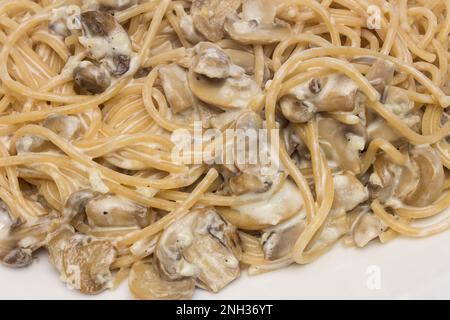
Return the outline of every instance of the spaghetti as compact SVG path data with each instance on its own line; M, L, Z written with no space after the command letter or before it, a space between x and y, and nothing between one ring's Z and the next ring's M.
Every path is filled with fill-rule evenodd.
M449 65L450 1L331 0L175 0L0 0L0 127L0 259L9 267L24 267L32 263L34 251L45 246L51 262L67 284L91 295L117 286L128 277L131 293L142 299L190 299L196 286L216 293L237 277L243 267L252 275L296 264L310 263L343 238L346 245L362 247L375 240L384 243L399 235L420 238L448 230L450 150L449 141L450 72ZM259 152L238 143L255 138ZM174 150L182 149L189 146L182 159L174 159ZM261 149L268 152L268 162L262 160Z

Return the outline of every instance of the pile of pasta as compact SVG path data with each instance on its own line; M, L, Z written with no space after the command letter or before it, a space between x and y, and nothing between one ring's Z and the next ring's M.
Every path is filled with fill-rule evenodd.
M29 266L37 249L46 248L50 261L67 284L89 295L117 286L127 277L132 295L144 299L191 298L196 287L216 292L238 277L242 268L255 275L290 265L311 263L341 240L344 245L362 247L373 242L387 242L397 236L426 237L448 230L450 221L446 210L450 205L450 150L449 141L450 70L449 66L450 0L125 0L0 0L0 259L9 267ZM264 164L185 163L173 160L173 133L182 130L192 133L198 120L204 129L253 129L279 132L276 152L280 163L278 170L266 176L260 172ZM273 135L266 142L273 146Z

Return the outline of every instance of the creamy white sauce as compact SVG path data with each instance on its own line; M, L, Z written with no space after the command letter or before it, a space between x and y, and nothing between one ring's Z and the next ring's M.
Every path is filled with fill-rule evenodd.
M281 188L273 195L267 198L262 196L262 200L239 206L231 207L242 214L246 215L262 224L276 225L282 220L300 211L304 203L300 191L293 182L286 180Z

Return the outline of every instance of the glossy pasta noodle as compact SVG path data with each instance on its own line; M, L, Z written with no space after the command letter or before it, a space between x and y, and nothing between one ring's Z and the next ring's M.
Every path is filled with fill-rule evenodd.
M348 246L364 247L375 242L386 243L397 236L426 237L449 229L450 220L446 211L450 205L450 156L449 137L450 73L449 64L450 0L282 0L38 0L0 0L0 258L5 266L16 268L30 266L35 250L46 248L50 262L68 285L90 295L116 287L127 278L133 296L143 299L191 299L196 287L217 293L244 270L253 275L294 264L309 264L340 241ZM271 160L280 164L271 172L259 157L255 163L243 163L236 154L253 155L248 148L241 149L220 134L227 132L265 132L257 136L258 146L271 150ZM183 132L195 146L198 124L201 132L214 129L221 136L187 153L189 158L210 155L209 161L191 162L174 159L173 152L180 142L173 138ZM211 161L224 156L231 144L231 162Z

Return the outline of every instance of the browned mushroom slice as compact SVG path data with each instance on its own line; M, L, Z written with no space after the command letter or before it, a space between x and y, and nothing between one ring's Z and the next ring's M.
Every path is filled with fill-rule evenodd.
M304 214L298 214L292 218L276 226L265 229L262 234L261 241L265 259L270 260L275 260L284 257L290 253L295 243L305 227L306 223Z
M130 290L135 297L139 299L152 300L178 300L191 299L195 288L195 281L191 278L186 278L179 280L168 280L163 278L155 266L149 263L140 261L135 263L131 269L129 276L129 286Z
M11 268L21 268L29 266L33 261L32 252L30 249L16 248L15 248L3 257L2 261L3 265L4 265Z
M227 16L236 12L236 10L241 6L241 0L230 0L226 1L218 0L192 0L191 13L193 23L198 32L210 41L215 42L222 39L224 36L224 23Z
M91 58L106 65L112 75L116 77L123 75L130 69L131 63L132 53L131 41L128 34L112 15L108 13L99 11L88 11L81 14L81 23L83 32L83 36L79 38L80 43L89 50L88 53Z
M192 107L193 103L193 97L188 85L187 80L187 71L176 64L169 64L171 65L164 66L160 68L159 73L164 92L172 110L176 113L180 112Z
M106 69L101 66L100 67L95 65L89 61L83 61L74 69L73 73L73 77L76 85L74 90L80 93L89 93L98 94L103 92L110 86L111 82L110 76Z
M331 118L318 118L319 140L321 146L329 160L335 160L341 169L350 171L356 174L360 172L360 151L364 149L366 139L364 128L360 125L345 125Z
M51 115L46 118L43 123L43 126L49 129L57 134L57 135L66 140L72 140L76 138L81 128L81 124L79 119L77 117L73 116L60 115L54 114L56 115Z
M391 62L387 60L383 59L378 59L371 67L366 75L366 77L378 92L383 95L387 86L390 85L394 77L395 65Z
M100 240L84 235L76 234L63 228L51 236L48 243L48 249L50 253L50 260L61 273L61 279L70 286L84 293L91 294L95 294L100 292L109 287L112 277L110 267L116 256L116 252L110 241L104 240Z
M85 207L86 216L88 221L91 226L102 227L146 227L151 221L151 217L148 209L129 200L115 195L99 195L88 201Z
M278 19L269 24L260 22L254 19L248 21L239 19L235 16L231 17L227 17L224 26L225 29L231 38L236 41L243 44L260 44L264 45L271 44L282 41L287 38L292 34L292 29L288 23Z
M84 293L94 294L102 291L109 286L112 276L109 268L115 258L116 254L114 247L109 241L91 239L90 237L81 237L77 236L69 240L69 243L64 252L64 266L66 278L70 284Z
M188 277L194 278L197 286L214 292L218 291L240 275L239 261L236 256L241 252L238 243L238 236L235 229L221 218L213 209L206 208L192 211L186 216L170 225L162 234L155 251L158 265L164 276L171 280L179 280Z

